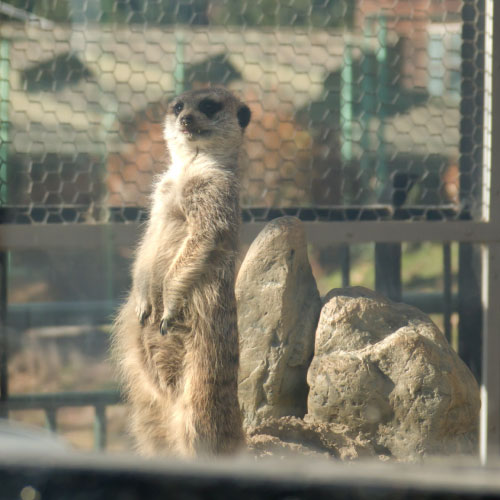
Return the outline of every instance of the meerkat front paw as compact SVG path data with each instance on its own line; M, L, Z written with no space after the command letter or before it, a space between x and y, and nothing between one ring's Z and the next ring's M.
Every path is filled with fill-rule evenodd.
M152 307L151 303L147 300L141 299L143 300L138 300L136 306L136 313L138 318L141 325L142 326L144 326L148 317L150 317L152 313Z
M162 336L163 336L168 333L168 330L172 327L174 318L174 313L170 310L165 310L165 311L161 320L160 325L160 332Z

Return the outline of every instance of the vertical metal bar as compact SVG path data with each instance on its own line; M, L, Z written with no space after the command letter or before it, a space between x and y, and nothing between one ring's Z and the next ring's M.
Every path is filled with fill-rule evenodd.
M114 278L115 272L114 243L111 224L108 224L107 228L103 233L102 243L103 257L103 262L105 262L105 278L106 300L113 300L114 294ZM108 143L112 126L116 120L118 105L116 99L110 99L106 98L107 107L102 121L103 144L100 169L103 168L103 183L107 173L108 149ZM102 206L96 216L99 220L103 220L107 221L109 217L109 208ZM98 205L103 205L104 200L100 197Z
M346 287L350 286L350 249L349 245L341 245L341 263L342 283L342 287Z
M499 361L500 345L500 309L498 305L498 297L500 297L500 244L491 244L482 246L483 270L482 289L483 305L483 330L481 406L480 445L481 462L484 464L491 460L496 463L500 452L500 365Z
M10 88L9 81L10 66L9 57L9 44L8 40L0 40L0 204L7 204L7 168L9 133L9 92Z
M362 48L361 72L362 74L361 82L362 92L361 102L362 112L360 119L362 131L360 140L361 146L361 156L360 163L362 184L364 188L368 187L368 174L371 164L371 142L369 126L373 116L375 92L374 72L373 63L373 53L371 47L372 29L373 19L367 16L363 30L363 34L364 38Z
M352 132L353 110L353 72L352 49L350 39L346 38L343 57L343 65L341 73L340 110L341 108L341 123L342 139L341 154L343 162L349 164L352 159Z
M481 267L480 256L477 246L469 243L459 243L459 250L458 298L458 306L459 322L458 329L459 333L458 338L458 354L467 365L479 382L481 378L481 342L482 320L481 295Z
M6 205L8 201L7 196L7 174L9 119L9 71L10 67L9 56L9 40L0 40L0 205ZM8 354L7 319L7 288L8 266L8 252L1 252L0 255L0 370L0 400L5 403L8 398ZM7 410L1 410L0 417L7 417Z
M3 403L7 402L8 398L8 336L6 320L7 310L7 271L8 257L7 252L0 252L0 401ZM5 408L0 411L0 418L8 418L8 412Z
M481 402L480 453L482 464L491 460L496 463L500 452L500 365L499 361L500 347L500 309L497 304L500 296L500 244L492 243L481 248L482 264L482 302L483 322ZM500 95L493 89L498 89L500 84L500 15L494 16L494 0L485 0L485 59L484 116L483 167L482 178L483 184L482 217L500 230L500 182L499 167L500 144L498 140L493 140L500 134Z
M452 303L451 305L452 297L452 280L451 257L451 243L444 243L443 246L443 298L444 304L443 313L444 333L449 343L451 343L451 323Z
M385 15L381 14L379 17L379 27L378 38L379 48L377 52L377 57L379 77L377 84L377 100L379 104L378 119L379 117L379 124L377 131L378 144L377 149L377 199L382 202L381 195L386 188L389 177L385 147L385 129L387 97L388 90L387 37L387 20Z
M175 90L177 95L181 93L185 90L185 79L184 56L184 37L182 32L178 31L176 33L176 53L175 55L176 59L176 63L174 72Z
M9 124L10 58L10 48L8 40L2 39L0 42L0 205L7 205L8 201L8 192L7 188L8 174ZM8 302L7 291L9 256L8 252L0 252L0 401L7 402L8 398L8 341L7 318L7 306ZM4 409L0 411L0 417L8 418L8 411L4 405Z
M55 408L46 408L45 411L46 427L52 432L57 432L57 409Z
M376 290L392 300L398 302L402 300L401 262L401 244L397 243L377 243L375 246L375 286Z
M95 406L94 431L94 448L97 450L103 450L106 448L107 440L107 431L106 410L106 406L102 405Z
M9 115L8 109L9 101L9 42L6 40L0 40L0 205L7 205L7 169L8 149ZM8 345L6 317L7 311L7 285L8 263L8 252L1 252L0 255L0 401L5 402L8 400ZM8 411L4 409L0 411L0 417L4 418L8 417Z
M460 201L464 210L469 211L474 218L481 216L481 208L477 202L481 195L481 184L480 180L482 161L482 150L480 146L483 140L483 111L484 89L484 69L480 63L484 55L484 48L480 42L484 34L484 0L463 0L462 15L463 26L462 24L461 73L462 78L461 87L460 154L459 164L460 174Z
M477 146L483 142L483 120L484 74L483 68L477 65L484 53L484 49L479 42L484 32L484 0L462 0L462 46L461 51L462 61L461 65L462 81L461 85L460 156L460 200L465 213L470 212L470 217L475 218L481 215L477 201L481 195L481 183L482 149ZM468 243L460 243L459 248L458 305L459 321L459 354L479 381L481 374L481 338L480 334L482 326L481 287L481 257L478 247Z

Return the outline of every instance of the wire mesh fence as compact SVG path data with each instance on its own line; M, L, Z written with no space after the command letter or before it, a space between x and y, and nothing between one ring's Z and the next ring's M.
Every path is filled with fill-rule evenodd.
M477 164L478 132L473 94L480 85L481 62L468 47L468 22L476 26L481 7L470 2L465 10L466 22L462 22L463 1L403 2L328 0L321 2L254 2L138 0L93 1L87 2L2 2L1 50L2 148L1 204L18 210L4 211L6 221L35 223L138 220L142 214L129 208L145 206L153 175L164 168L166 154L161 125L167 99L182 90L222 84L237 92L252 107L253 119L244 150L242 203L249 219L269 217L268 208L295 209L307 219L461 219L474 217L480 210L480 173ZM468 63L468 78L460 77L463 63ZM467 131L459 130L463 120L468 121ZM476 45L478 33L474 32L470 41Z

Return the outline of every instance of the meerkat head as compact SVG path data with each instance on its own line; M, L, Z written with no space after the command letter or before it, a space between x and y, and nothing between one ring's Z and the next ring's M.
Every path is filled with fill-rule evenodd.
M176 97L169 103L164 130L164 137L172 156L180 157L204 152L219 156L233 157L238 151L242 141L243 133L250 120L251 114L250 109L230 92L219 87L186 92Z

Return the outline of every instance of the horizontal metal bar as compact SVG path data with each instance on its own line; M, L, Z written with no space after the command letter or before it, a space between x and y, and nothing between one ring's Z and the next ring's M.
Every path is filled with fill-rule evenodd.
M491 243L500 242L500 233L495 225L485 222L463 221L416 222L406 221L354 221L329 222L303 222L310 242L321 244L384 242L412 242L425 241L448 242L456 241L476 243ZM20 225L14 224L0 225L0 249L17 250L22 249L77 248L82 249L98 247L104 241L117 246L133 247L141 234L140 223L121 224L80 224ZM242 225L240 239L243 244L249 244L265 226L267 222L249 222Z
M31 327L52 326L82 325L86 325L84 326L110 324L120 304L120 301L101 300L95 301L69 301L47 302L32 302L9 304L7 315L7 325L10 327L27 329Z
M16 250L23 249L39 249L72 248L87 249L99 247L105 241L118 247L123 246L134 246L140 234L140 223L131 223L129 224L29 224L6 224L0 225L0 249Z
M382 222L364 221L346 222L304 222L308 240L317 244L335 244L344 243L349 244L375 242L387 243L428 241L445 242L461 241L476 243L491 243L500 241L500 234L496 226L485 222L459 221L433 222L416 222L386 221ZM264 222L251 222L243 225L241 238L242 242L251 242L267 223Z
M11 411L17 410L50 409L56 409L64 407L78 407L89 406L100 407L120 404L123 402L119 391L113 391L80 392L69 392L38 394L24 394L10 395L7 401L0 402L0 409L5 409Z
M116 301L103 300L99 301L57 302L45 302L14 304L8 306L7 323L9 327L19 329L34 328L48 326L58 326L62 329L68 325L80 325L87 326L109 324L119 308L120 302ZM416 307L429 314L434 313L444 313L444 300L442 292L412 292L403 292L403 302ZM452 297L451 312L458 311L458 299L456 295Z

